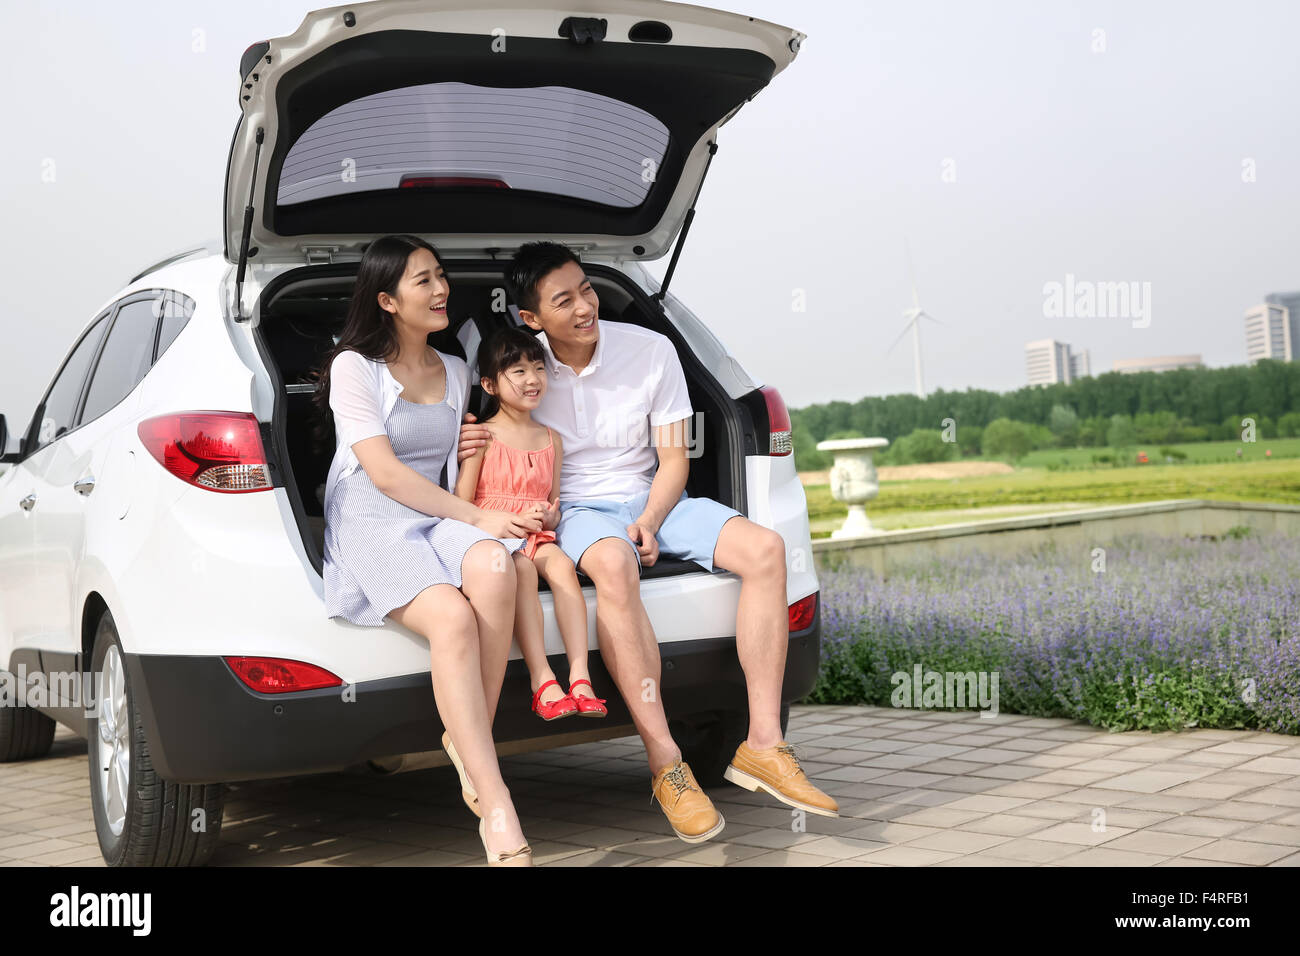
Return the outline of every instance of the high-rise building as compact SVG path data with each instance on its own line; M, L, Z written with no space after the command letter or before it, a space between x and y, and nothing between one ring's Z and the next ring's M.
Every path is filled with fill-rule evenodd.
M1070 356L1071 378L1072 381L1091 376L1090 363L1090 353L1088 349L1077 353L1071 352Z
M1163 356L1144 358L1116 359L1113 364L1113 371L1129 374L1148 371L1162 372L1180 368L1203 368L1204 364L1200 354Z
M1252 364L1264 358L1286 361L1294 361L1300 358L1300 292L1268 294L1262 303L1249 309L1245 315L1245 328L1248 363Z
M1028 342L1025 347L1028 381L1029 385L1067 384L1081 377L1090 375L1090 357L1087 351L1072 353L1069 344L1049 339Z

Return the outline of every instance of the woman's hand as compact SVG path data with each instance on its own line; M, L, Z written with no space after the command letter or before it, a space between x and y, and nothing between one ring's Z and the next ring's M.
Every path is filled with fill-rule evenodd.
M475 526L497 538L527 538L529 533L542 530L541 519L527 513L519 515L504 511L484 509L480 512L480 516L473 522Z

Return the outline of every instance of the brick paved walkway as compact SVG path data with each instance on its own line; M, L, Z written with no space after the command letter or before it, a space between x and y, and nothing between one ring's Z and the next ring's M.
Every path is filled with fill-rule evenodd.
M806 832L795 832L791 811L767 797L726 784L709 792L728 822L721 836L695 847L676 840L649 794L649 775L636 737L504 758L503 767L538 863L568 865L1008 865L1163 866L1300 865L1300 738L1247 731L1112 734L1069 720L852 707L793 707L789 732L811 776L840 801L842 818L806 817ZM382 777L355 772L231 785L221 843L212 865L470 865L484 862L474 820L460 801L453 771L441 768ZM91 822L85 743L61 727L52 754L43 760L0 765L0 865L103 865Z

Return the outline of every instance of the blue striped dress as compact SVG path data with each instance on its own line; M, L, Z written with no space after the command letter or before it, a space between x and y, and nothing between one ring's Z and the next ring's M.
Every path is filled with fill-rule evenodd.
M442 582L459 588L462 583L461 564L468 549L481 540L499 540L511 554L525 545L525 538L497 539L474 526L455 519L429 516L388 497L373 484L363 467L339 482L325 505L324 566L324 592L328 617L342 617L357 625L382 626L387 612L405 605L425 588ZM455 454L460 426L454 408L445 400L436 404L411 403L399 397L384 425L396 456L423 476L445 488L447 459Z

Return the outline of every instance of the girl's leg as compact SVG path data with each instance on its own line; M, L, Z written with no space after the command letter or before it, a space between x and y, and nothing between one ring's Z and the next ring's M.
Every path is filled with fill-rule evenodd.
M534 561L538 572L547 582L552 592L556 619L563 638L569 665L569 687L578 679L590 679L588 664L588 621L586 604L573 562L556 544L548 542L537 548ZM584 685L575 691L576 696L595 696L590 686Z
M493 852L507 852L518 848L524 841L521 827L500 770L491 734L491 723L483 692L478 630L474 612L460 591L447 583L423 589L409 604L388 613L387 617L428 640L430 646L431 674L436 707L479 797L479 805L489 823L487 830L488 847Z
M535 693L542 684L555 679L555 675L549 665L544 646L544 619L537 588L538 578L534 562L523 554L521 550L514 553L517 584L515 611L514 633L530 675L531 690ZM544 690L540 698L543 703L550 703L562 699L566 692L556 684Z

